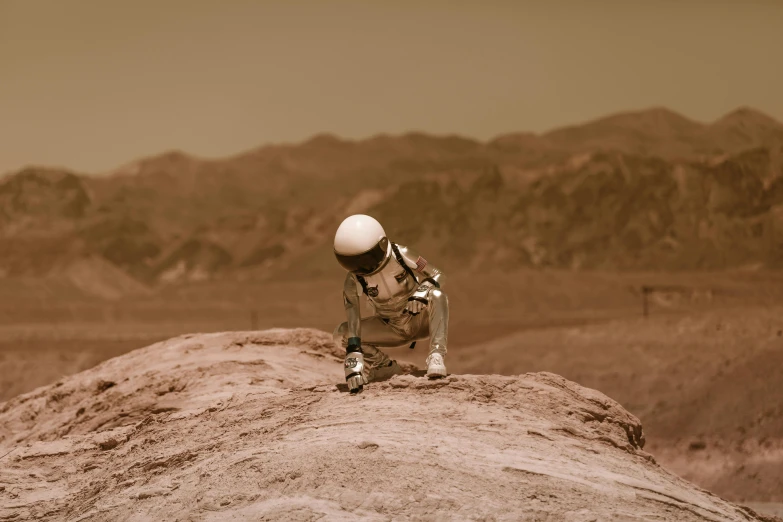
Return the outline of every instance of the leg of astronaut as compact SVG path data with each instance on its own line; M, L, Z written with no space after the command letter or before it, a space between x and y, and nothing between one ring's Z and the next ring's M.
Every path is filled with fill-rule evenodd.
M426 362L428 367L427 372L427 376L431 378L443 377L447 375L444 359L447 352L447 344L449 311L447 295L442 291L438 289L434 289L428 294L429 304L427 308L430 344L428 356Z
M391 360L386 353L378 349L378 346L394 347L405 344L407 340L391 328L378 317L374 316L361 319L361 330L362 350L364 354L364 359L371 371L371 380L383 379L401 371L396 362ZM347 323L343 322L334 330L334 339L336 344L344 349L347 347Z

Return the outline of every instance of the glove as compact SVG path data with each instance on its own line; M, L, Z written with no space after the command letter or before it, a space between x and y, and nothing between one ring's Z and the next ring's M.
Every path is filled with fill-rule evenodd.
M349 388L350 394L355 394L362 390L364 384L369 383L369 368L365 363L362 351L355 351L346 354L344 366L345 372L346 382Z
M422 312L428 304L427 296L429 292L433 287L432 283L425 280L417 289L412 296L408 298L408 302L403 313L407 313L414 316Z
M409 298L406 307L402 313L407 313L413 316L417 315L423 311L428 304L428 300L426 298L413 295Z

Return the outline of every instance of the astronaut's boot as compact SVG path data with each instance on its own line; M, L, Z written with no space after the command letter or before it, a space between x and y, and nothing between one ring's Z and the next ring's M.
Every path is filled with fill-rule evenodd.
M428 378L433 379L439 378L447 376L447 372L444 360L443 355L437 352L433 352L426 358L427 372L426 374Z
M380 381L388 379L394 375L402 372L401 368L396 361L390 359L387 354L380 350L376 347L371 345L366 345L363 347L364 355L364 359L369 368L369 381Z
M370 378L371 382L381 381L386 380L397 374L402 374L403 370L399 365L396 360L390 360L385 365L371 368L370 371Z

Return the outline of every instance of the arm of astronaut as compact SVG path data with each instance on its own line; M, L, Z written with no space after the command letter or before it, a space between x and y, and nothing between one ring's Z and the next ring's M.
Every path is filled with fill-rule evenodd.
M348 273L345 278L343 292L344 307L346 311L348 332L348 352L354 351L361 346L361 320L360 297L357 286L358 282L352 273Z
M361 347L361 323L360 298L357 286L358 282L350 272L346 277L344 284L343 297L347 318L347 345L344 363L345 377L351 394L358 393L369 380L369 368L365 365L363 353Z
M445 274L439 269L431 264L416 251L408 247L398 245L399 250L402 257L405 262L413 271L419 281L421 290L425 292L433 287L443 288L445 280Z

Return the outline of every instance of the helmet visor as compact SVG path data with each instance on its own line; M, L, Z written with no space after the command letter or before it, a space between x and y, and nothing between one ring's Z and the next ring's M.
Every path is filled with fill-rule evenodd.
M385 258L388 246L388 240L385 236L373 247L369 250L360 254L348 255L342 254L335 252L335 255L340 265L347 270L359 274L368 274L373 272L379 268Z

